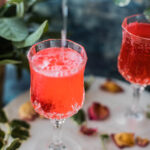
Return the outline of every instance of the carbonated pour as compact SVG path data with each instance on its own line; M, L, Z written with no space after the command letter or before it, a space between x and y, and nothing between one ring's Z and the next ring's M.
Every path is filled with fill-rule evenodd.
M83 59L81 55L76 51L75 51L70 48L48 48L38 52L34 55L30 64L31 76L31 100L36 111L47 118L56 119L61 119L69 117L76 113L82 106L84 98L84 70ZM63 52L63 56L62 58L62 54Z

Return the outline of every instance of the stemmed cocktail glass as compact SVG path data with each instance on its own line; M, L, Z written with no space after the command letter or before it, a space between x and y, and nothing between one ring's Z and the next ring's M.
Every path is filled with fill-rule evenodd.
M144 112L139 104L140 94L144 89L144 87L150 84L150 23L146 16L142 14L140 14L131 16L125 18L122 24L122 32L123 36L121 50L118 59L118 67L119 71L124 78L131 83L132 83L133 91L133 103L129 109L126 113L127 116L133 118L137 120L143 120L144 116Z
M31 96L31 101L36 112L48 119L52 121L54 128L54 138L49 147L50 148L42 147L43 150L49 149L50 150L57 150L76 149L76 145L70 145L72 146L67 148L67 143L64 144L60 138L59 133L60 135L60 130L65 119L70 117L76 113L82 107L84 99L84 71L87 60L87 56L84 48L80 45L70 40L66 40L65 45L62 46L62 40L56 39L48 39L50 40L43 41L37 44L33 45L30 49L28 53L28 58L30 67L31 75L31 90L30 88Z

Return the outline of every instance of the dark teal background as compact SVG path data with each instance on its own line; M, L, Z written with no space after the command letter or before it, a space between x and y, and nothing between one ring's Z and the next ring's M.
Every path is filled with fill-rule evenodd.
M121 23L125 17L133 14L142 13L147 6L147 1L145 0L141 4L142 0L134 0L126 7L121 8L115 5L112 0L69 0L69 6L68 29L68 38L77 42L83 45L87 51L88 57L88 61L86 69L86 75L96 75L121 79L123 78L120 75L117 70L117 56L120 49L121 39ZM15 67L11 65L7 65L6 70L3 99L5 104L9 103L11 100L23 92L29 89L30 80L29 71L23 70L23 75L21 79L17 79L16 71ZM45 0L45 2L38 5L34 8L35 13L40 14L44 17L50 17L51 21L50 26L51 31L55 31L60 32L62 26L61 13L61 5L60 0Z

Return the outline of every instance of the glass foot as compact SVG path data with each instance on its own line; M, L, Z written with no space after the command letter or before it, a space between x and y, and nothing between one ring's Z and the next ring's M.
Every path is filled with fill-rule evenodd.
M138 121L142 121L144 119L145 115L143 111L141 110L137 112L134 112L130 110L128 110L125 114L126 117L129 118L134 119Z
M117 114L115 118L114 119L116 120L117 124L121 125L125 125L126 127L126 125L131 123L132 122L133 123L134 121L134 124L138 124L146 120L145 113L141 108L141 110L136 112L136 113L131 110L130 108L126 108L123 112Z
M62 143L59 144L59 145L52 143L51 145L50 143L49 150L67 150L67 147Z
M62 140L64 142L58 145L51 143L51 141L49 139L53 140L49 137L45 138L47 137L40 139L38 140L36 145L35 146L34 150L82 150L80 146L76 141L77 140L63 137Z

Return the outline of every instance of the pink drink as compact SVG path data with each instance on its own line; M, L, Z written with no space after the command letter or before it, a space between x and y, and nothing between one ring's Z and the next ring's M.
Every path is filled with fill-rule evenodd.
M47 118L56 119L60 119L69 117L76 113L82 106L84 98L84 76L85 62L82 57L81 54L74 50L70 48L46 48L36 53L32 58L31 63L30 61L31 77L31 100L33 105L35 109L39 114L43 115Z

